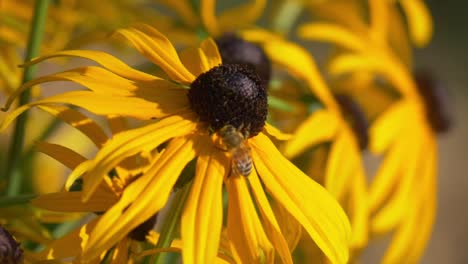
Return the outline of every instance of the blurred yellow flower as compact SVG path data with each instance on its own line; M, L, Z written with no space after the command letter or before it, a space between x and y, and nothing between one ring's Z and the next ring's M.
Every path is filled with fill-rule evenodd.
M98 115L131 117L139 119L158 119L158 121L138 128L121 132L105 143L93 159L80 163L69 176L68 187L80 176L83 180L83 203L89 202L92 197L100 194L99 188L108 178L107 174L126 159L140 153L148 153L151 166L123 190L121 198L102 215L91 233L82 253L83 261L93 259L126 236L129 232L160 210L166 203L169 195L181 172L189 161L197 158L196 171L190 193L181 219L182 255L185 263L212 263L217 254L223 225L222 183L228 191L227 234L234 259L239 262L252 263L262 262L273 263L275 250L283 262L292 263L290 251L274 215L265 191L300 223L325 255L333 263L347 263L350 231L347 217L334 198L322 187L301 172L280 153L267 136L285 137L266 122L266 88L252 69L237 65L221 65L221 59L214 41L210 38L202 42L200 48L190 48L178 54L166 37L150 26L141 24L131 28L118 30L117 34L128 40L141 54L164 70L170 79L164 79L133 69L108 53L88 50L59 52L33 60L30 64L54 57L79 57L91 59L104 67L88 66L41 77L24 85L8 100L7 107L22 90L39 83L64 80L77 82L90 90L65 92L21 106L7 116L3 129L21 113L34 106L45 108L58 104L76 105ZM244 136L245 144L250 147L254 168L249 177L244 177L232 172L229 152L224 149L217 132L226 125L234 126ZM167 145L160 155L153 155L156 148L167 141Z
M414 263L418 262L429 239L434 220L436 207L436 184L437 144L430 114L438 110L432 108L437 106L429 104L425 94L421 92L411 73L411 49L408 44L406 32L396 6L392 1L374 1L370 0L370 26L359 32L348 26L331 23L312 23L301 27L298 32L303 38L330 42L343 49L331 60L329 70L332 75L348 76L352 74L371 74L385 80L398 94L392 104L380 115L375 120L370 129L370 150L377 154L384 154L385 158L370 186L369 195L369 204L372 215L370 227L373 234L383 234L394 231L393 239L381 263ZM421 46L429 41L432 31L430 16L422 1L399 1L408 19L411 37L415 44Z

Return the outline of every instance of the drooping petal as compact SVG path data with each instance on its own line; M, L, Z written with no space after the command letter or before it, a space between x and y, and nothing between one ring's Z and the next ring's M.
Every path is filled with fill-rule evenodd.
M280 204L275 201L272 205L272 209L278 221L278 224L281 229L281 232L286 240L288 247L291 252L294 251L300 240L303 234L302 229L303 231L302 225Z
M173 116L163 119L157 123L124 132L117 135L106 143L101 150L97 153L95 158L85 165L86 169L88 173L84 175L84 183L83 188L84 194L83 198L85 202L107 173L126 158L142 152L150 152L162 143L171 138L188 134L195 128L196 124L189 119L191 114ZM81 164L69 177L82 173Z
M270 59L274 62L286 68L290 72L298 78L305 80L308 84L308 88L314 93L329 110L336 111L339 109L320 73L314 61L309 52L308 52L303 48L293 43L284 41L275 41L263 43L264 49ZM284 54L288 54L288 56L284 56Z
M66 107L55 105L42 105L38 107L56 117L61 119L70 125L83 133L88 138L94 142L97 147L101 147L108 139L108 137L102 128L93 120L88 117L82 113L76 110Z
M120 60L109 54L101 51L91 50L69 50L67 51L62 51L39 57L32 60L24 64L23 66L29 66L51 58L58 57L76 57L88 59L94 61L116 74L130 80L145 82L161 79L157 77L132 68Z
M325 141L330 141L334 137L337 132L339 124L339 120L336 115L329 111L325 110L317 110L307 119L299 126L295 133L295 136L289 141L287 143L285 147L285 156L290 157L294 157L300 154L308 148L315 145Z
M262 185L255 170L253 170L249 176L250 185L261 215L265 229L266 234L278 253L283 263L293 263L291 253L293 249L288 248L288 243L283 235L269 202Z
M435 142L425 139L425 148L428 152L424 154L425 159L422 159L419 167L421 168L418 175L419 181L418 187L412 194L412 199L409 201L413 206L405 216L403 222L395 231L394 236L390 245L384 256L382 263L387 264L398 262L404 259L406 263L414 264L419 263L422 254L429 240L435 219L436 205L436 166L437 158Z
M243 4L229 9L219 15L218 20L219 26L223 32L232 31L237 29L254 23L262 14L266 5L267 1L265 0L251 0L250 3ZM242 17L242 19L238 18Z
M64 236L64 237L55 240L50 244L42 251L37 254L38 259L64 259L79 256L81 253L85 244L87 243L90 232L94 229L99 219L98 217L90 222Z
M364 50L366 45L361 38L357 36L352 32L342 26L336 24L320 23L311 23L309 24L305 24L300 26L298 30L298 35L303 38L308 39L328 42L356 52Z
M401 5L408 19L408 23L412 40L418 47L422 47L428 44L432 36L433 28L431 15L429 10L423 1L419 0L400 0Z
M389 199L371 220L371 231L378 234L384 233L392 229L404 219L404 215L408 210L407 203L418 184L418 178L419 164L423 151L421 147L413 143L417 140L414 136L407 142L411 142L405 146L407 148L404 154L401 158L405 158L405 162L400 164L400 181L398 182L398 186L389 198Z
M371 126L369 130L371 140L370 147L371 151L375 153L381 153L387 149L394 139L399 138L399 132L404 124L407 116L409 112L408 105L406 101L395 102L391 107L378 117L378 118Z
M42 100L35 101L31 103L22 106L9 113L3 122L0 130L4 130L21 114L32 107L46 104L71 104L87 110L98 115L117 115L131 117L145 120L163 117L177 112L186 109L186 107L176 107L173 112L162 113L157 104L137 97L111 96L113 95L100 94L88 91L72 91L48 97Z
M206 71L205 72L209 70L214 67L218 66L222 63L222 59L217 46L216 43L213 38L207 38L201 43L200 47L204 53L208 61L208 67L204 69Z
M87 160L87 159L78 153L68 148L61 145L44 142L37 142L36 145L36 149L41 152L55 159L67 167L73 170L80 164Z
M361 153L359 152L357 143L350 131L346 128L342 128L344 130L339 132L332 145L330 150L329 159L327 163L325 181L324 186L337 200L341 201L349 186L349 181L353 180L356 171L362 168L361 159Z
M351 222L352 233L351 248L354 249L362 249L367 245L369 237L369 213L367 193L367 189L366 178L362 167L358 167L355 175L353 178L352 186L350 189L348 205L349 210L348 214Z
M256 168L270 194L280 203L301 223L312 238L332 263L346 263L348 259L348 249L351 234L349 222L343 210L335 199L321 186L312 180L286 159L282 155L265 135L260 134L250 140L253 149L252 153Z
M143 24L139 24L134 27L125 29L118 29L115 34L119 34L126 38L136 49L148 59L160 67L168 74L171 79L181 83L190 84L195 78L195 76L187 70L180 60L176 50L170 41L161 33L149 25Z
M42 195L37 198L33 199L31 202L32 205L45 209L53 211L66 212L100 212L105 211L118 201L118 196L107 188L99 188L99 190L93 194L87 202L82 202L81 198L83 194L82 192L62 192L46 194Z
M234 175L227 179L228 205L228 217L227 224L228 236L231 242L233 249L240 257L243 263L273 263L274 257L274 249L267 237L256 211L248 189L247 183L244 176Z
M218 23L215 12L216 7L215 0L201 0L200 4L201 16L202 22L206 29L210 34L211 35L215 36L220 34L220 31Z
M164 206L175 183L180 173L187 163L195 157L194 143L192 137L180 137L172 140L165 151L161 155L155 163L140 177L126 187L120 200L103 215L93 231L83 253L83 260L89 260L97 256L114 245L136 227L157 212Z
M289 140L293 138L293 135L285 133L284 133L275 127L267 123L266 123L264 127L263 132L277 139L282 141Z
M229 163L225 155L215 148L208 137L199 143L201 147L198 156L195 179L192 186L191 191L181 218L181 233L184 244L182 255L185 263L213 263L216 258L220 241L223 217L222 190L223 180L226 176Z

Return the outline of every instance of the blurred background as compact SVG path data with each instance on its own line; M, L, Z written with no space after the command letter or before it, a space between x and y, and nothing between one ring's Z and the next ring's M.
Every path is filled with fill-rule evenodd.
M468 81L468 22L467 17L468 3L463 1L451 1L429 0L427 2L433 15L434 23L434 36L430 45L423 49L416 50L416 63L417 67L431 70L441 85L449 91L450 105L454 121L453 128L446 134L439 136L439 196L438 213L434 231L422 262L423 264L450 263L459 264L468 263L468 140L468 91L467 87ZM385 241L370 248L365 254L363 263L378 263L377 258L382 252Z

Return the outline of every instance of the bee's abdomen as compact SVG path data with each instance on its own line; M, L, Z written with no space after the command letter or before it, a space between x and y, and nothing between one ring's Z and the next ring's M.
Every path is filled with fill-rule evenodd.
M234 165L233 167L235 171L239 174L243 176L249 176L252 170L253 165L251 157L249 153L234 153L233 160Z

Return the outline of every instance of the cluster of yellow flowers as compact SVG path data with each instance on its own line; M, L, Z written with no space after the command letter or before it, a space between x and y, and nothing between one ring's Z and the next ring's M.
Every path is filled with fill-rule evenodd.
M430 238L436 211L437 134L449 129L449 121L429 76L414 71L411 48L426 46L432 35L431 15L422 0L253 0L234 4L211 0L74 1L68 0L47 1L3 0L0 5L0 90L5 96L2 119L0 131L7 131L11 149L21 149L1 157L4 166L11 167L0 174L0 224L15 237L25 254L18 254L18 245L0 228L0 261L35 263L177 263L182 259L183 263L359 263L361 254L373 241L391 235L391 241L380 263L418 263ZM24 62L20 57L29 51L42 16L45 24L40 56ZM365 155L379 157L378 169L372 176L363 159ZM25 122L24 113L38 109L50 116L29 118L26 129L17 124ZM21 72L39 66L40 77L21 79ZM34 161L38 151L54 159ZM31 143L23 148L24 132ZM32 90L32 101L22 96ZM314 55L323 55L318 64ZM135 58L136 51L145 58ZM16 122L16 130L8 130Z

